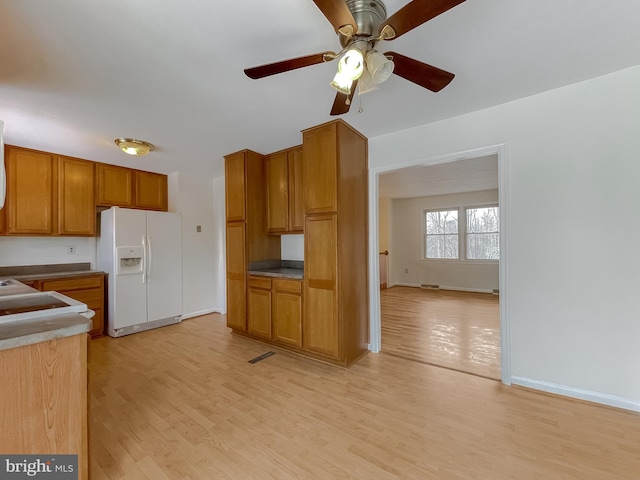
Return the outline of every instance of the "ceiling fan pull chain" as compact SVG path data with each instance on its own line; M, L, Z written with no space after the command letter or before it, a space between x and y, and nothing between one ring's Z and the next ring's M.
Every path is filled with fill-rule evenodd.
M359 99L359 106L358 113L362 113L364 110L362 106L362 95L358 95Z

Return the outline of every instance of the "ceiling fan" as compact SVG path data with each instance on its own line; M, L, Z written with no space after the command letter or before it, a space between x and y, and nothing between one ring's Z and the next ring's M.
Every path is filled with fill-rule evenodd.
M358 84L361 93L374 89L376 84L383 83L392 73L437 93L453 80L454 74L394 52L381 53L374 49L379 40L388 41L399 37L424 23L456 6L466 0L413 0L388 18L383 0L312 0L332 25L338 35L342 49L338 53L327 51L245 69L245 74L252 79L256 79L338 59L338 70L331 84L338 91L331 110L331 115L340 115L348 112L355 91Z

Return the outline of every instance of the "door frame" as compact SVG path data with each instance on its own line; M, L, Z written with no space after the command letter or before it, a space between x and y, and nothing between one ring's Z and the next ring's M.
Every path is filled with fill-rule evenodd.
M410 167L436 165L464 159L470 159L493 155L498 155L498 172L500 223L500 255L499 268L501 359L501 382L507 385L511 385L511 357L510 338L508 265L509 261L508 210L508 166L507 143L499 144L460 152L390 164L369 168L369 307L370 323L369 327L370 337L369 350L375 353L379 353L381 349L381 317L379 277L379 174Z

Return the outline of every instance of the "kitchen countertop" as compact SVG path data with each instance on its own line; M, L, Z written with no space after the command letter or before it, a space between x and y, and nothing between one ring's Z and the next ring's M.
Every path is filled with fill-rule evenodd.
M278 260L271 260L255 262L251 262L247 273L250 275L266 276L273 277L297 279L304 279L304 261L284 260L276 259Z
M72 313L25 320L19 320L14 322L0 323L0 350L8 349L42 342L57 338L65 337L88 332L91 328L92 320L78 314ZM37 290L17 282L19 284L0 288L0 296L33 293L37 293Z
M302 279L304 278L304 269L296 268L275 267L277 268L272 268L249 270L247 274L253 275L275 277L283 278Z
M93 270L90 269L90 263L86 262L81 263L63 264L29 265L15 266L4 266L0 267L0 279L5 278L12 278L18 280L41 280L69 276L74 276L92 274L104 274L105 272Z
M13 275L9 277L17 280L40 280L52 278L67 277L92 274L106 274L102 271L90 270L78 270L76 271L52 272L33 274Z

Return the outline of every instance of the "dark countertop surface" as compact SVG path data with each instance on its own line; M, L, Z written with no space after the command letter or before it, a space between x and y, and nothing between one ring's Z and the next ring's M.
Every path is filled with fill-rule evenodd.
M273 268L269 268L249 270L247 274L253 275L273 277L283 278L300 279L304 279L304 269L300 268L275 267Z
M62 264L31 265L15 266L0 266L0 279L11 278L24 281L37 280L69 276L74 276L90 274L104 274L105 272L93 270L90 269L90 263L84 262L85 263Z

